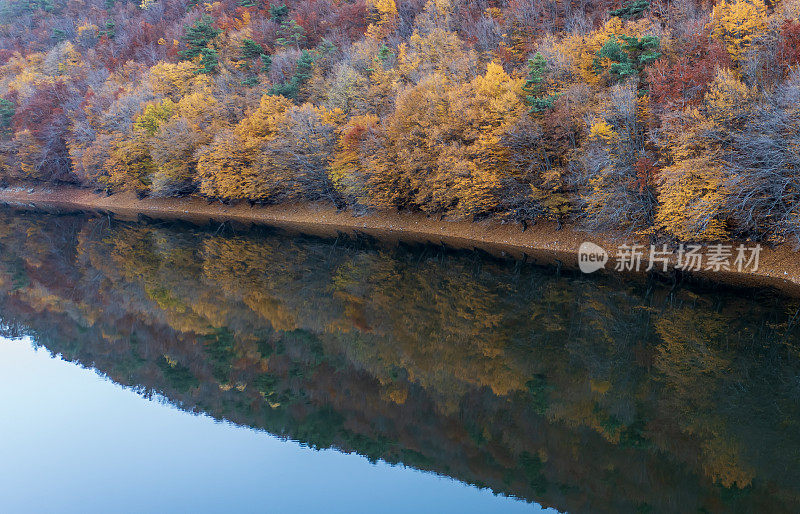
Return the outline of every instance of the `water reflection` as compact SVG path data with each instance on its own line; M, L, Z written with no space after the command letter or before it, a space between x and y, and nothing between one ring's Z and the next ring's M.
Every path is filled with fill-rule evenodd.
M110 222L107 218L0 213L0 307L10 332L30 333L48 350L101 371L120 384L162 394L185 410L203 412L321 448L331 447L442 474L501 493L570 511L797 511L800 507L799 302L767 293L723 291L572 275L435 248L390 248L359 239L331 241L267 231L204 230L177 225Z

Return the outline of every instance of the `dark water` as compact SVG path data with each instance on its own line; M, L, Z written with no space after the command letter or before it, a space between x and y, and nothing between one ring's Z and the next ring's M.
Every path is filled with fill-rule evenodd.
M653 281L627 282L612 276L590 277L434 247L391 247L364 239L326 240L266 230L205 229L173 224L116 222L103 217L34 215L0 211L0 311L9 336L25 334L53 354L93 369L142 395L158 394L181 409L265 431L312 448L354 452L370 460L434 472L492 493L572 512L796 512L800 510L800 302L766 291L741 291ZM509 507L508 498L497 498L497 511ZM374 511L397 505L375 501Z

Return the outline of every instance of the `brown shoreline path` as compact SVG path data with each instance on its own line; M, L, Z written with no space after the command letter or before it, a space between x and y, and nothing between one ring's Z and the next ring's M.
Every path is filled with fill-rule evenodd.
M195 197L177 198L138 198L132 193L122 193L108 196L85 189L65 186L26 186L0 188L0 203L22 209L63 212L92 211L111 213L124 219L135 219L141 214L152 218L181 220L198 223L233 221L249 224L269 225L314 235L334 236L341 232L364 233L386 241L429 242L459 248L478 248L496 255L520 257L543 264L557 264L576 269L578 249L582 242L590 241L613 253L620 244L645 243L621 235L588 233L567 225L559 231L554 223L539 223L523 232L519 225L489 221L479 222L439 220L417 214L383 211L355 217L350 211L338 212L333 206L322 204L251 206L245 202L235 205L226 205ZM776 288L792 296L800 297L800 253L789 244L762 250L758 273L745 272L695 273L701 278L745 287L764 286Z

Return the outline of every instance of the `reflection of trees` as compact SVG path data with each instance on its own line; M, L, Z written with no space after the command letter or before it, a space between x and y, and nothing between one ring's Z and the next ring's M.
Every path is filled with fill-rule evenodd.
M736 442L726 437L724 421L715 413L715 400L718 395L716 390L727 374L732 373L731 362L720 348L714 346L724 340L730 321L717 312L709 312L695 305L674 309L670 318L662 318L656 321L656 329L662 340L655 361L655 366L659 371L666 386L664 407L673 410L673 416L684 433L700 437L704 441L701 459L706 473L726 486L746 487L752 482L752 472L744 469L738 458L739 452L736 447Z
M337 268L333 278L334 296L342 300L349 308L351 325L367 328L348 350L350 357L362 363L383 382L390 381L398 370L403 370L409 380L440 396L445 410L452 413L465 393L476 387L488 387L499 397L524 388L525 375L504 352L509 335L503 325L504 311L500 306L501 296L490 289L487 277L473 276L469 263L454 261L448 263L448 273L441 273L442 266L431 266L432 261L395 260L384 253L367 259L362 256L345 261Z
M220 235L201 230L70 217L3 215L0 233L0 301L7 323L24 326L52 351L94 367L122 384L161 392L181 406L321 446L330 446L427 469L573 511L652 509L659 510L797 510L800 454L798 356L797 302L766 297L747 300L733 294L669 290L656 284L622 284L610 279L559 277L547 271L429 249L382 249L364 241L333 242L263 233Z

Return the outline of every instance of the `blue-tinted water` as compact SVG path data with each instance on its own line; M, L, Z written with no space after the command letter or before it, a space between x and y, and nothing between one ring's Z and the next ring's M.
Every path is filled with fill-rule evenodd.
M0 476L0 512L342 512L542 512L540 507L471 487L447 477L383 463L372 464L359 455L327 450L318 451L258 431L184 412L158 399L149 400L95 373L34 348L29 340L13 341L3 338L0 342Z
M361 237L317 238L271 230L120 221L89 215L52 216L0 210L0 334L26 341L0 341L0 512L161 512L236 511L279 512L535 512L540 505L570 512L798 512L800 506L800 301L770 292L681 283L680 277L626 280L614 275L589 276L433 246L390 244Z

